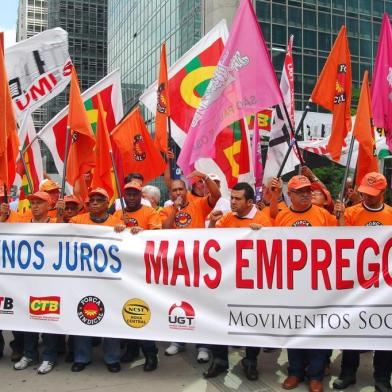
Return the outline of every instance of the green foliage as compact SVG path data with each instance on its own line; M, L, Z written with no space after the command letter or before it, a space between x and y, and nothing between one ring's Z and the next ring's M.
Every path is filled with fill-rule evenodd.
M344 173L345 169L343 166L330 162L330 163L322 167L312 169L315 175L324 183L327 188L331 193L333 200L337 198L341 190Z

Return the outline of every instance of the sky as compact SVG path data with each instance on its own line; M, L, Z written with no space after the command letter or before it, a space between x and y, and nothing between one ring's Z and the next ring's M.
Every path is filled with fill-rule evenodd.
M6 48L10 46L15 43L16 37L16 31L17 11L19 0L0 0L0 31L3 31L5 34L5 46Z

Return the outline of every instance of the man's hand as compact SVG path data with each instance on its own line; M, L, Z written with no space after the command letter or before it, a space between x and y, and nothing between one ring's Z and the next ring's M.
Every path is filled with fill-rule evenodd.
M63 215L65 208L65 203L64 199L58 199L57 203L56 201L56 206L57 214L59 215Z
M130 228L130 232L134 235L144 230L143 229L143 228L139 226L134 226Z
M5 222L8 218L10 214L10 209L9 204L5 203L2 203L0 207L0 220L1 222Z
M260 200L256 203L256 207L261 211L266 207L265 203L261 200Z
M223 214L224 213L220 210L215 210L210 213L210 221L215 222L216 222L220 219L222 218Z
M252 223L248 226L253 230L260 230L263 226L260 224L256 223Z
M302 175L308 178L310 182L314 182L316 181L316 177L310 168L306 166L302 166L300 171L301 175Z
M188 175L187 174L187 178L188 178L191 179L189 178L199 177L204 180L207 178L207 175L201 172L197 171L194 171Z
M280 196L282 187L282 183L280 179L276 177L272 177L270 184L270 190L273 196Z
M345 221L344 217L345 207L344 203L341 200L337 199L334 206L334 214L336 217L338 221L338 225L340 226L344 226L345 225Z
M119 233L125 230L126 226L123 224L116 224L114 227L114 231L117 233Z
M173 208L174 206L175 210L177 210L181 209L181 208L183 201L182 197L180 196L179 195L173 203Z

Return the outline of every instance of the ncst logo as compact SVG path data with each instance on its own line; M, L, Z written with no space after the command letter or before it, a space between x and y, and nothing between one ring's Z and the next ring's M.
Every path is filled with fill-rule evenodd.
M175 303L170 308L168 314L169 327L172 329L195 330L195 312L192 306L188 302L182 301L179 305Z
M56 296L40 297L34 297L30 296L29 306L30 314L34 316L51 315L49 314L56 315L60 315L60 297Z

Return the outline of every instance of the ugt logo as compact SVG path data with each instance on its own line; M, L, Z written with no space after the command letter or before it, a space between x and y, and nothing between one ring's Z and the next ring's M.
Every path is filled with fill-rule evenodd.
M169 327L172 329L193 330L195 329L195 312L192 306L188 302L182 301L179 305L175 303L170 308L168 314Z

